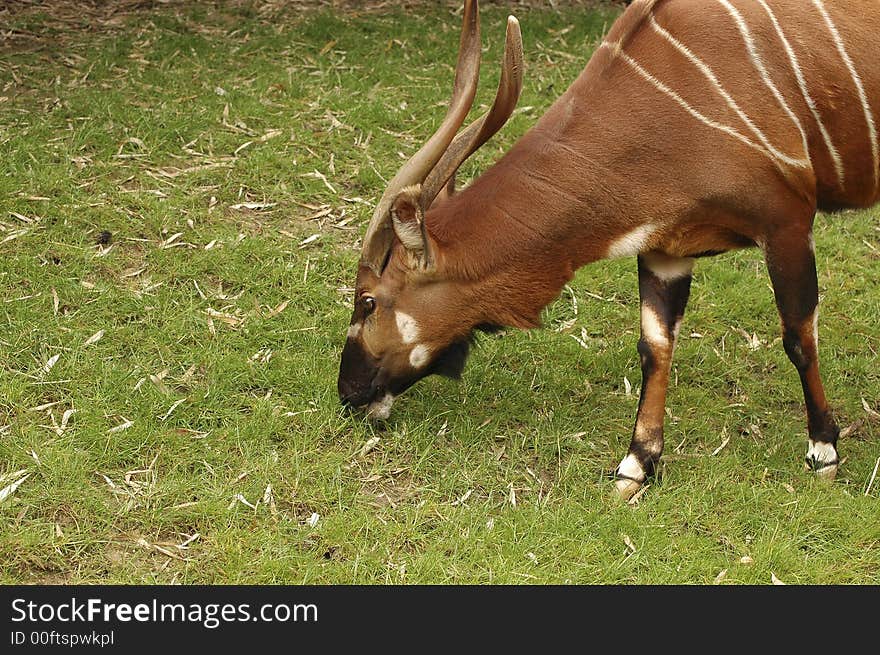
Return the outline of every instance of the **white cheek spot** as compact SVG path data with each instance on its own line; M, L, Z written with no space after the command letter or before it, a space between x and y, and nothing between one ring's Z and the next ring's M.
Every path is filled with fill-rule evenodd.
M659 253L647 253L643 258L645 264L652 274L663 282L667 282L677 280L689 276L693 270L694 262L693 258L670 257Z
M420 344L414 347L410 354L409 359L410 365L414 368L418 369L424 366L428 361L430 354L430 352L427 346Z
M394 400L394 396L390 393L386 393L380 400L372 402L368 407L366 415L369 420L384 420L389 417Z
M395 312L395 319L397 328L404 344L411 344L417 341L419 333L419 328L417 323L413 317L402 312Z
M661 346L666 346L669 342L666 328L657 313L650 306L642 305L641 310L641 327L642 335L649 343Z
M646 246L651 236L657 231L657 226L652 224L644 224L617 238L609 245L606 256L609 258L615 258L636 255L647 249Z
M352 325L350 325L347 331L347 338L352 339L356 338L359 334L362 328L362 324L359 322Z

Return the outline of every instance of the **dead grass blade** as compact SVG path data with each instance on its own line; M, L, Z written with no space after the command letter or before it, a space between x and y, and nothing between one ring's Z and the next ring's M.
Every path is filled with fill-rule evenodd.
M107 434L112 434L120 432L128 429L134 425L134 421L121 417L123 418L123 422L107 430Z
M167 420L177 407L187 399L183 398L174 402L167 411L163 415L159 416L159 420L163 421Z
M12 496L21 485L31 474L25 469L8 474L0 478L0 484L10 479L18 478L0 490L0 504L8 498Z
M716 456L728 445L730 441L730 437L728 435L722 442L711 454L710 456Z
M880 420L880 413L871 408L870 406L864 398L862 398L861 403L864 410L872 420Z
M310 173L301 174L301 177L309 177L321 180L328 190L330 190L334 195L338 194L337 190L332 186L325 175L316 170L312 170L314 172Z
M880 458L878 458L873 469L871 476L865 490L864 495L867 496L869 495L874 482L878 472L878 468L880 468Z
M86 340L83 345L88 346L96 343L102 339L105 334L105 330L101 329Z
M242 210L261 211L272 208L277 205L277 203L271 202L244 202L242 203L238 203L230 206L230 209L237 210Z
M48 375L56 364L60 358L60 354L57 354L50 357L46 362L41 369L41 373L44 375Z

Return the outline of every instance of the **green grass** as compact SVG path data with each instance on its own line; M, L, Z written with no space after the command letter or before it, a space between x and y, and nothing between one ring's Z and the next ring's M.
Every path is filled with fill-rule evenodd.
M626 452L637 401L637 291L634 261L601 262L583 270L545 315L546 330L484 337L460 383L429 378L400 400L382 432L339 408L335 383L361 234L386 179L438 123L451 82L458 17L434 3L417 11L275 13L247 3L218 9L182 4L92 22L27 11L13 16L13 34L0 55L0 476L25 470L31 475L0 506L0 581L94 583L711 583L725 570L724 582L880 583L880 482L864 495L879 454L879 401L880 213L873 211L818 218L823 373L841 425L854 427L840 445L845 461L835 485L819 484L801 468L807 437L799 382L781 347L768 278L757 251L700 262L673 374L664 472L634 508L614 503L606 474ZM522 108L502 134L465 167L475 175L523 133L576 76L617 10L521 10L528 68ZM477 104L492 101L506 13L502 4L484 7L484 78ZM240 203L272 203L265 209L234 209ZM741 330L761 341L753 350Z

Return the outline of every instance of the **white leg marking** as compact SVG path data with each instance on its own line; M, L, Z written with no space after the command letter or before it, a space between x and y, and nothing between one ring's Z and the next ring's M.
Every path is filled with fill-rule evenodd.
M750 31L742 16L728 0L718 0L733 18L745 42L751 60L761 76L764 82L773 94L780 106L797 128L800 133L805 157L809 158L809 152L806 135L799 120L788 105L771 78L764 65Z
M672 257L657 253L647 253L643 256L643 260L650 271L660 280L666 282L676 280L690 275L693 269L694 263L694 258Z
M394 400L394 396L390 393L386 393L384 397L377 401L372 402L368 407L366 415L369 420L384 420L389 417Z
M644 471L638 460L633 453L629 453L622 461L618 467L618 473L638 480L642 480L646 477Z
M648 72L621 49L619 43L609 43L605 42L598 47L611 49L616 54L642 77L660 91L668 96L678 104L688 113L696 119L708 126L721 131L738 140L747 146L761 153L767 157L785 174L778 159L764 147L754 142L730 126L722 124L708 118L692 107L680 96L662 82Z
M840 154L834 146L830 136L820 116L814 101L810 95L798 60L775 15L764 0L758 0L768 15L786 51L795 74L801 92L819 128L824 141L833 161L841 189L844 185L845 173Z
M359 334L362 328L362 324L359 322L352 325L350 325L347 331L347 338L350 339L356 338Z
M814 342L814 347L818 352L818 340L819 342L818 327L819 309L818 305L814 310L812 317L813 338Z
M817 442L809 439L809 447L807 457L819 462L824 463L833 462L837 460L837 453L835 447L831 444L823 442Z
M837 49L851 75L859 95L868 129L873 158L873 168L875 192L880 184L880 156L877 133L871 109L860 77L855 69L854 65L845 48L841 36L826 10L821 0L812 0L813 5L817 8L831 33Z
M422 368L428 361L430 354L428 347L422 344L419 344L414 347L410 353L409 360L411 366L416 369Z
M672 257L659 253L648 253L642 256L644 263L654 276L666 283L684 278L692 273L695 259L691 258ZM642 331L648 341L660 345L668 345L669 339L666 326L662 325L656 314L650 309L650 316L646 316L646 307L642 305L641 312ZM672 329L672 339L673 349L677 341L681 326L682 318L678 317ZM655 341L657 332L663 335L661 341Z
M818 352L818 330L819 310L818 303L814 310L811 318L813 335L814 346ZM809 244L810 252L815 255L815 243L813 234L810 232L809 239Z
M641 327L642 335L649 343L660 346L667 346L669 343L667 328L652 307L642 304L640 309L641 319Z
M838 455L834 446L828 443L820 442L809 440L809 446L806 458L808 467L816 471L816 475L823 479L833 480L836 476L838 468Z
M417 323L413 317L402 312L396 312L395 317L397 329L401 335L404 344L411 344L417 341L419 333L419 328Z
M706 64L670 33L657 23L653 13L650 18L651 27L697 67L710 82L732 110L736 113L769 152L780 161L789 165L803 168L809 166L810 162L805 158L792 158L777 150L769 141L760 129L755 125L723 87L710 67Z
M657 226L652 224L644 224L617 238L609 245L607 253L607 258L615 258L636 255L644 250L650 238L657 231Z
M628 454L622 461L617 469L617 473L628 477L615 480L615 488L620 497L627 502L639 489L646 476L641 466L636 458L633 454Z

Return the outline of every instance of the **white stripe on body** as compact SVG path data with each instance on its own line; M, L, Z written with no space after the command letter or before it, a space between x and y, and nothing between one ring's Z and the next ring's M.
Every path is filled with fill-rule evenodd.
M843 189L845 178L845 173L840 154L833 144L830 136L820 116L815 102L809 93L799 62L775 15L764 0L757 0L766 11L785 49L794 72L802 95L816 122L826 146L833 161L839 184Z
M809 159L789 157L775 148L759 128L755 125L721 84L710 67L657 22L653 13L650 17L651 27L685 57L691 61L709 81L727 104L749 128L755 136L771 154L782 162L792 166L805 168L810 165Z
M813 4L820 13L833 38L835 45L849 72L857 89L868 129L873 158L873 172L875 193L880 186L880 155L876 128L873 116L861 79L857 72L853 63L846 50L839 32L834 24L821 0L812 0Z
M806 135L798 118L793 112L772 80L762 60L750 31L742 16L728 0L717 0L728 11L736 24L746 45L751 61L783 110L793 122L801 134L804 153L805 157L809 157L809 152Z
M812 332L815 350L818 352L819 335L818 331L819 309L817 305L813 312L811 319L812 327Z
M785 174L778 159L767 149L751 140L732 127L710 119L688 104L684 99L662 82L652 75L622 50L619 43L612 43L604 42L598 47L608 49L631 67L643 78L650 83L657 89L672 99L688 113L696 119L709 127L719 130L725 133L767 157Z

